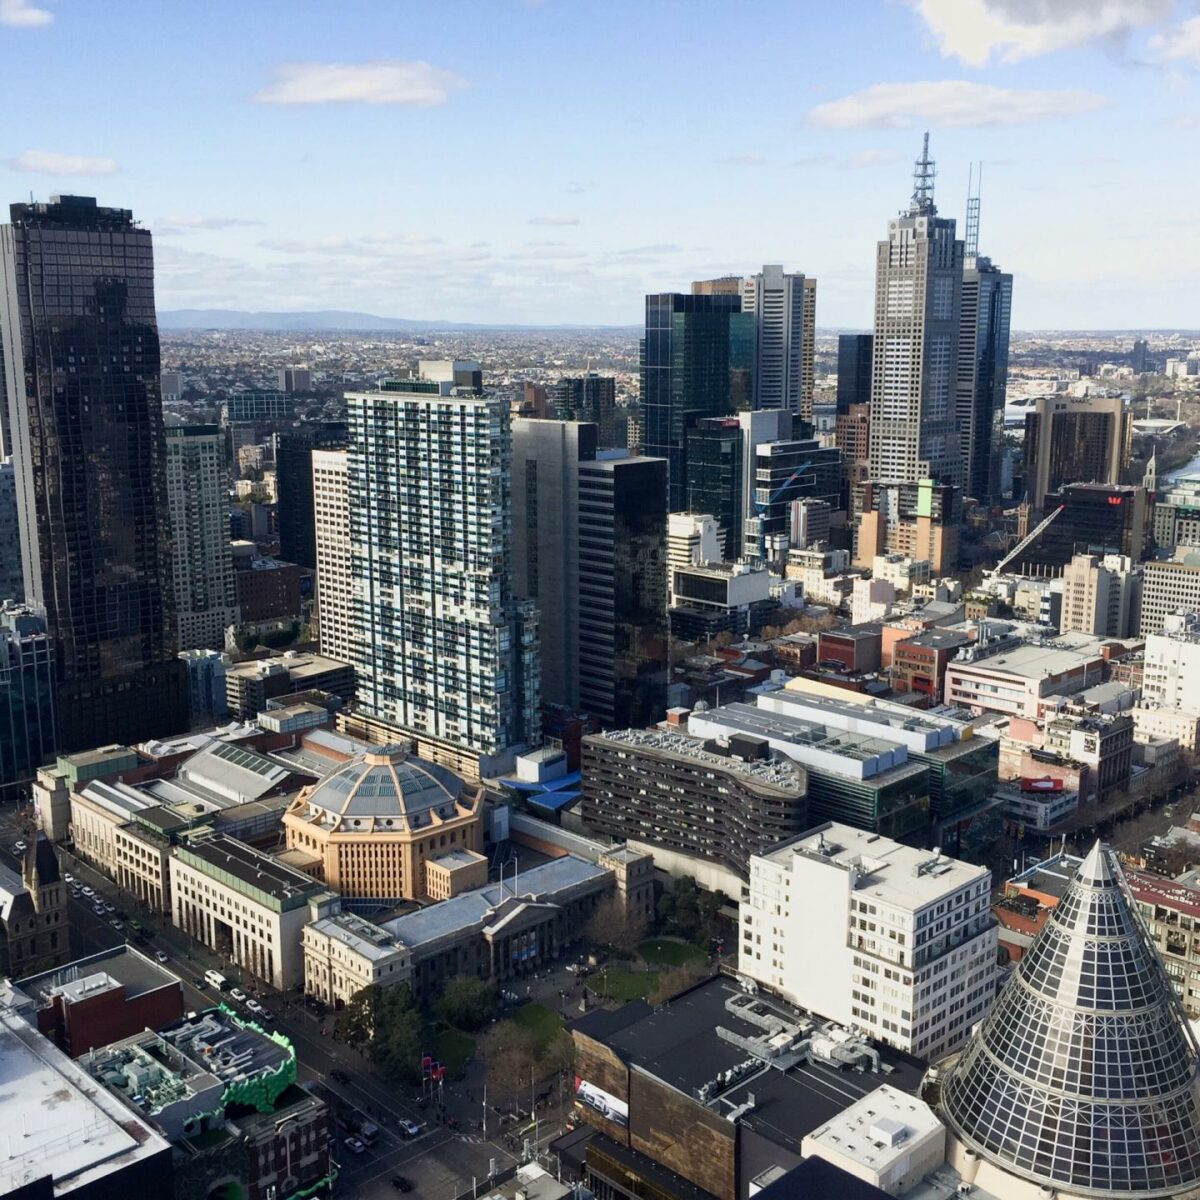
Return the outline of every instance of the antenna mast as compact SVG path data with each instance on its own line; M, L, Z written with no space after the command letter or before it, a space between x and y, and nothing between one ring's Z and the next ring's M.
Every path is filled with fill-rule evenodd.
M922 156L914 163L913 182L912 209L914 213L935 213L934 196L934 184L936 177L936 166L929 156L929 134L927 130L924 134Z
M977 181L972 172L969 176L968 195L966 213L966 227L964 253L967 259L978 257L980 206L980 196L982 176L982 163L981 161ZM972 195L972 181L975 181L975 194Z

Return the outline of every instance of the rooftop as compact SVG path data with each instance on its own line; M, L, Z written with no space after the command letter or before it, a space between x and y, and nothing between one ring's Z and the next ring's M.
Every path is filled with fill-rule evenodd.
M901 908L915 911L973 883L990 880L989 869L932 852L913 848L868 831L828 821L760 857L787 866L796 854L854 875L854 890Z
M398 948L395 939L386 929L350 912L344 911L312 923L309 927L316 933L322 934L345 945L361 956L373 961L385 959L395 954Z
M178 977L130 945L123 944L76 960L54 970L31 976L19 982L19 987L41 1007L47 1005L55 994L62 994L71 999L81 999L85 995L119 986L124 986L126 1000L160 988L180 985Z
M1060 675L1100 658L1099 648L1091 648L1062 646L1051 642L1042 643L1026 642L971 661L952 660L951 667L959 671L980 671L992 674L997 673L1032 679L1040 679L1053 675Z
M244 894L266 896L287 908L295 907L324 889L322 884L238 840L220 832L198 838L175 849L178 860L195 867L212 876L226 876Z
M846 1161L880 1174L890 1170L912 1152L914 1142L931 1134L940 1135L944 1139L944 1128L932 1110L918 1097L884 1084L845 1109L829 1122L808 1135L804 1148L806 1156L814 1152L838 1165Z

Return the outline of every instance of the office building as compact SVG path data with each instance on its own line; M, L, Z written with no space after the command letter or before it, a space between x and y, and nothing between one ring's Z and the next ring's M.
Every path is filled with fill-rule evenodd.
M243 425L272 424L291 421L295 415L295 399L289 394L282 391L233 393L225 404L225 422L230 425ZM233 443L236 451L238 441L235 435Z
M175 403L182 399L185 382L182 373L178 371L162 371L160 375L160 384L163 402Z
M228 716L226 673L232 663L229 656L222 651L214 650L193 649L180 652L179 658L184 662L187 675L189 706L189 723L191 727L218 722Z
M700 514L681 512L668 514L667 551L668 571L673 574L675 568L723 561L720 527L712 514Z
M815 323L817 279L806 275L804 283L804 307L802 323L801 400L801 409L800 416L809 428L808 432L813 432L815 379Z
M538 609L542 703L588 713L606 724L645 724L661 718L666 702L666 462L598 448L595 424L517 418L513 425L512 531L514 595Z
M791 1003L863 1031L898 1050L931 1058L957 1048L995 997L997 933L990 909L990 870L911 847L830 821L751 861L749 900L741 905L740 972Z
M1054 502L1047 498L1072 483L1121 484L1130 459L1132 416L1121 397L1061 395L1038 397L1025 417L1025 448L1024 459L1025 497L1034 509L1049 511Z
M963 280L963 244L956 239L955 220L938 216L933 194L934 164L929 158L927 134L923 154L914 167L914 192L907 211L889 221L887 239L877 244L870 434L870 476L877 481L915 483L926 478L961 489L965 474L955 403L955 386Z
M536 610L512 596L511 430L507 403L440 383L410 380L383 384L379 392L347 394L351 438L349 454L350 536L356 642L357 708L364 717L418 738L418 753L470 774L493 774L507 767L515 750L540 740Z
M306 393L312 391L312 374L310 369L306 367L287 367L278 369L276 373L277 380L276 385L279 391L283 393Z
M92 198L64 196L45 204L13 204L10 224L0 228L0 325L17 479L17 498L26 600L46 616L58 680L59 744L67 750L178 730L187 721L184 667L174 657L177 648L172 599L170 533L150 231L136 226L131 211L98 207Z
M316 576L315 591L316 597L315 612L320 648L325 655L345 661L351 661L356 652L350 542L348 453L344 450L318 450L312 450L311 459Z
M811 423L812 417L811 376L806 397L804 376L807 290L803 273L785 273L781 265L765 265L759 273L742 279L741 311L754 316L755 368L752 407L756 409L783 409ZM808 349L809 369L811 373L812 345Z
M235 591L240 627L252 629L263 624L275 628L298 623L304 612L304 593L310 589L310 569L259 553L255 542L240 540L230 544L234 571Z
M1143 664L1142 694L1145 701L1171 709L1196 711L1200 706L1200 610L1167 613L1155 632L1146 631Z
M614 377L589 372L582 376L561 378L547 388L547 396L555 417L561 421L591 422L597 426L598 447L612 448L617 445L615 440L616 382Z
M986 503L1000 499L1000 458L1004 445L1004 419L1009 353L1012 275L1000 270L990 259L977 253L977 246L969 246L964 260L958 354L955 387L955 404L965 462L964 494Z
M278 522L279 556L285 561L311 568L316 566L316 545L314 503L313 456L316 451L344 449L347 443L347 426L341 421L314 421L300 423L273 435Z
M742 277L735 275L729 275L707 280L693 281L691 285L691 294L695 296L726 296L741 297L743 282Z
M743 553L756 558L780 560L795 543L792 533L797 508L806 501L822 501L831 510L841 508L842 452L835 447L822 446L815 438L789 439L759 443L754 447L747 474Z
M419 360L416 378L425 382L448 385L452 389L470 392L475 395L482 395L483 388L481 367L479 363L471 361L447 360Z
M984 1194L1000 1196L1032 1194L1117 1197L1189 1195L1200 1181L1200 1068L1194 1039L1174 999L1170 979L1130 906L1112 853L1097 842L1076 873L975 1035L955 1061L942 1065L937 1107L950 1135L949 1160Z
M657 865L671 873L693 875L704 885L736 897L749 875L749 860L808 828L807 777L802 767L788 760L772 761L765 743L751 738L731 738L727 754L714 752L711 745L680 730L626 729L585 736L583 743L583 796L579 813L589 829L653 854ZM714 866L722 877L708 878Z
M1168 480L1156 492L1153 513L1153 533L1155 546L1160 550L1173 551L1180 546L1200 546L1200 475Z
M686 641L707 641L721 633L752 635L761 627L766 612L774 606L771 597L772 576L765 565L741 561L734 563L718 562L688 567L672 567L669 618L672 635Z
M233 716L240 719L251 719L264 710L270 700L316 689L339 697L348 704L355 696L355 671L352 664L323 655L290 651L278 657L246 660L227 667L225 673L227 706Z
M55 713L56 688L52 646L43 621L31 610L16 605L0 604L0 797L7 798L27 789L39 768L53 756L56 744Z
M166 431L166 474L172 538L171 557L178 651L195 649L222 650L227 628L238 623L239 615L226 508L229 482L226 438L218 425L170 426Z
M24 598L24 588L21 557L21 544L17 512L16 487L16 466L10 457L0 459L0 604L9 601L23 602Z
M375 900L389 905L415 899L443 898L487 881L487 860L479 853L483 844L483 794L478 785L466 786L452 771L410 755L404 747L349 744L347 752L318 782L301 790L282 818L287 847L317 857L323 881L347 898ZM439 888L444 873L448 886Z
M1139 632L1143 637L1166 630L1168 617L1178 612L1200 612L1200 548L1184 548L1177 550L1172 560L1148 561L1143 566L1143 584L1141 618Z
M1140 566L1119 555L1077 554L1062 571L1062 602L1059 629L1060 633L1077 632L1091 635L1124 638L1135 636L1139 626L1142 577Z
M842 334L838 336L836 408L839 415L849 413L852 406L870 404L874 338L872 334Z
M1131 367L1135 374L1145 374L1151 370L1151 366L1147 340L1143 338L1134 339L1130 354Z
M743 430L736 416L701 418L687 434L687 468L685 506L689 512L713 514L719 524L722 544L720 557L727 561L733 561L740 557L746 488L744 482Z
M1009 566L1014 573L1058 577L1077 554L1121 556L1139 564L1149 548L1151 503L1146 490L1138 486L1110 484L1069 483L1058 492L1046 494L1045 504L1047 512L1061 507L1061 512Z
M869 569L877 555L900 554L913 559L928 561L933 575L951 574L957 569L959 532L962 516L962 497L958 488L923 479L918 482L891 483L868 480L853 486L850 491L850 518L853 528L853 565Z
M741 298L736 294L663 294L647 295L645 336L641 348L641 405L644 423L643 453L668 460L669 512L686 509L686 435L700 418L726 416L753 405L755 318L741 311Z
M852 404L844 413L840 411L836 414L835 445L842 455L842 465L844 489L848 496L851 487L868 479L870 470L869 455L870 408L869 404Z

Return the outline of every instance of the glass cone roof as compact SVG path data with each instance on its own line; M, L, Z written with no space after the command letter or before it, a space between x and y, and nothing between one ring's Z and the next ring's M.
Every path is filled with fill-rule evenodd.
M966 1144L1012 1173L1074 1193L1108 1196L1170 1196L1200 1181L1200 1078L1197 1052L1163 967L1132 912L1107 850L1097 842L976 1034L941 1083L941 1105L945 1119Z

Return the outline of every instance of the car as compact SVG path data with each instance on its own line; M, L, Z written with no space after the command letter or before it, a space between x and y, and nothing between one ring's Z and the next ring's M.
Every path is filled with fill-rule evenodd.
M14 854L22 854L27 850L27 845L23 840L19 840L13 845L12 850Z
M415 1137L420 1133L422 1126L406 1118L400 1118L398 1123L401 1133L406 1137Z
M230 995L232 999L238 1002L244 1002L248 999L246 993L241 989L237 987L233 987L230 991Z
M63 876L64 881L69 885L74 884L75 879L72 873L66 872Z
M119 931L124 928L123 922L115 917L109 920L110 926Z
M338 1069L334 1069L329 1072L329 1077L335 1082L342 1085L350 1084L350 1076L345 1071Z
M89 898L95 895L94 890L90 886L84 885L81 889L82 893Z
M356 1154L361 1154L366 1150L364 1145L357 1137L352 1136L345 1138L344 1143L349 1150Z
M106 912L110 914L115 914L116 910L115 906L112 904L104 901L103 906Z
M102 905L96 904L93 907L93 913L100 917L105 917L106 915L105 911Z
M208 985L207 981L202 977L196 977L191 981L194 987L199 990L204 990Z
M252 1013L257 1014L261 1014L265 1012L265 1010L261 1004L255 999L251 998L246 1001L246 1008Z
M396 1190L402 1193L406 1193L411 1191L413 1186L411 1182L404 1176L397 1175L391 1178L391 1186Z
M169 960L169 956L162 950L160 949L155 951L154 958L161 964L166 964Z

